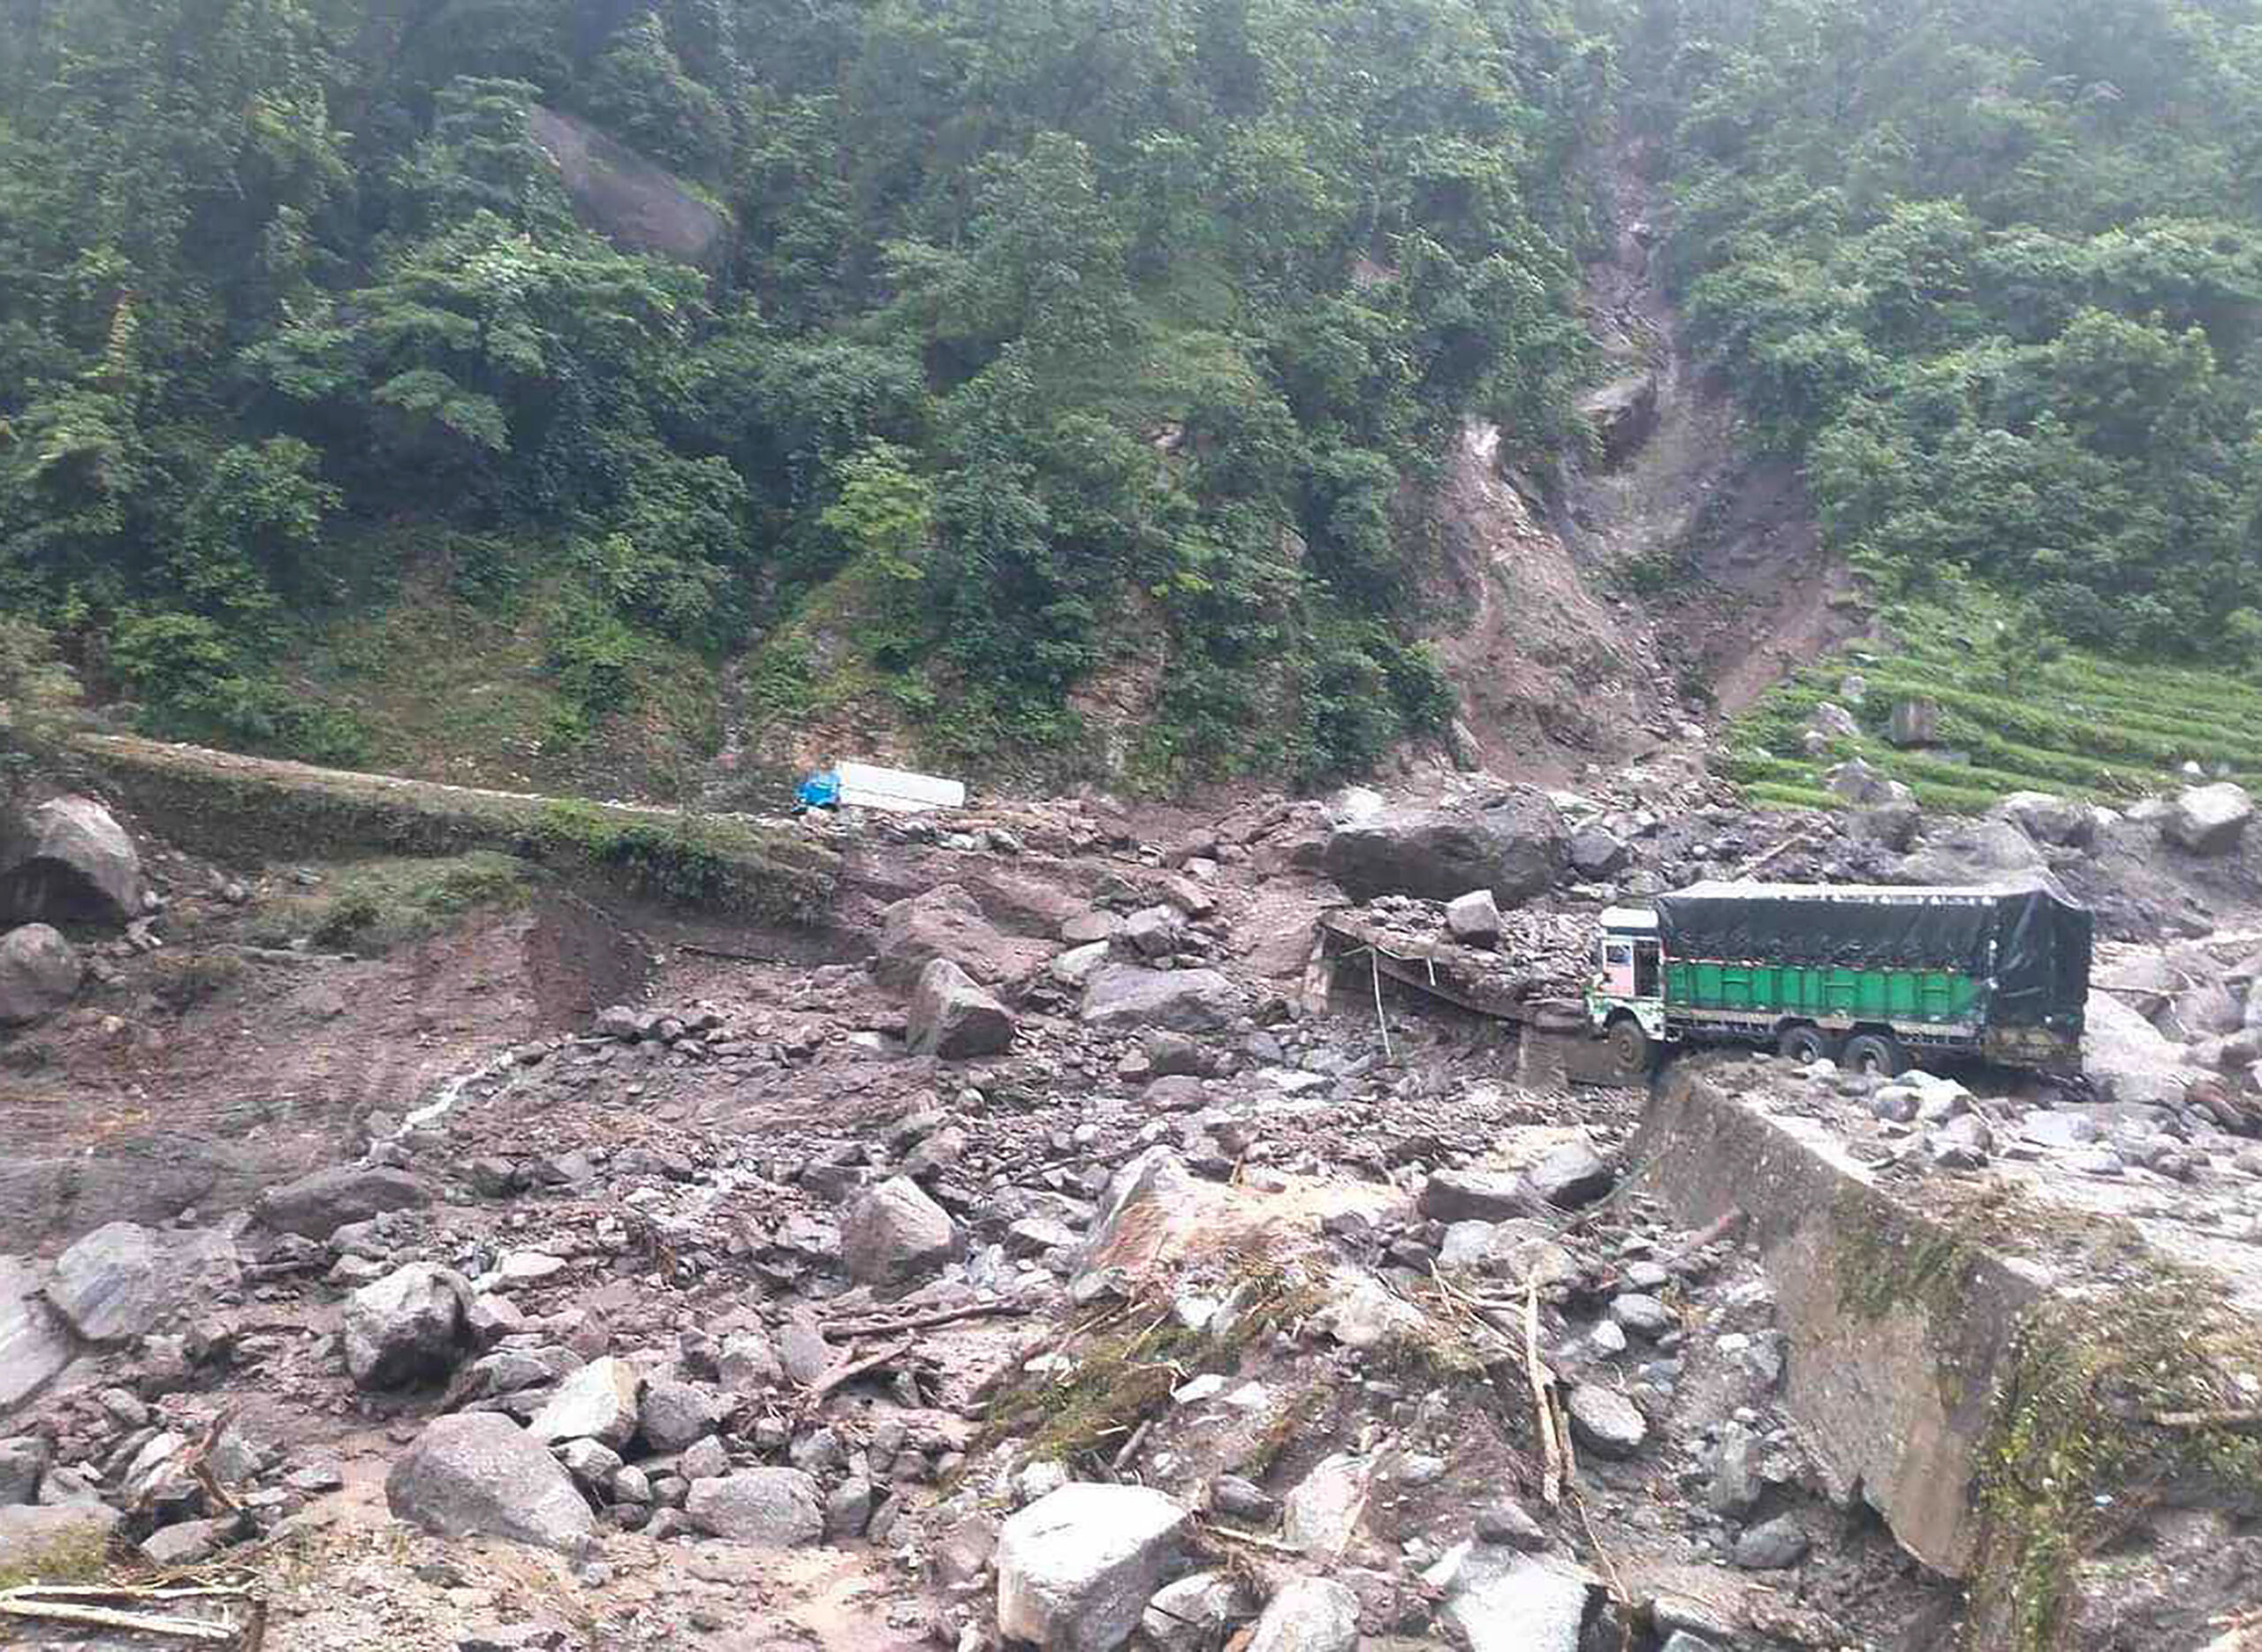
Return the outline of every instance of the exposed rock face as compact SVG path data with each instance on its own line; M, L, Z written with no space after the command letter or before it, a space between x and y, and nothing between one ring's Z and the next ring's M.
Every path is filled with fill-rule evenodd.
M955 1060L1000 1053L1011 1047L1015 1031L1013 1019L1005 1006L948 959L936 958L920 973L907 1016L907 1046L911 1054Z
M1160 1492L1147 1488L1079 1482L1062 1487L1014 1514L1001 1528L997 1552L999 1633L1007 1639L1030 1643L1050 1652L1112 1652L1137 1630L1146 1605L1180 1557L1189 1526L1188 1512Z
M269 1228L314 1239L326 1239L338 1228L393 1210L417 1208L431 1202L435 1193L430 1184L406 1171L385 1167L355 1166L321 1170L265 1192L257 1201L256 1213Z
M11 828L0 828L0 925L48 921L57 923L122 925L142 913L144 887L139 854L131 839L102 805L83 796L55 798L29 810Z
M1567 855L1565 824L1554 805L1544 793L1528 787L1508 787L1476 799L1438 808L1389 807L1339 827L1328 840L1323 865L1326 874L1357 900L1393 893L1446 901L1476 888L1488 889L1500 906L1512 906L1551 887L1565 868Z
M1649 440L1659 422L1658 382L1654 373L1641 373L1616 381L1589 394L1580 404L1580 410L1595 431L1605 468L1613 470L1625 464Z
M2184 789L2160 819L2160 832L2166 841L2197 854L2213 855L2226 853L2236 846L2256 811L2252 798L2239 784L2227 782Z
M46 1290L47 1299L80 1336L95 1342L119 1341L148 1333L170 1312L190 1304L200 1284L219 1287L235 1284L242 1261L227 1235L214 1230L156 1232L131 1223L112 1223L87 1234L62 1254Z
M453 1271L426 1262L408 1264L350 1294L344 1313L344 1347L347 1368L357 1386L369 1390L389 1389L447 1375L466 1351L469 1340L464 1315L472 1293L468 1283Z
M77 952L65 937L46 923L32 923L15 928L0 936L0 1026L21 1025L37 1020L68 1006L77 995L84 970Z
M532 1436L498 1413L484 1412L444 1415L430 1424L391 1469L386 1479L386 1501L392 1514L445 1537L494 1535L572 1554L595 1536L594 1517L564 1467Z
M1938 701L1926 696L1898 701L1891 709L1888 738L1894 746L1905 748L1929 746L1938 742L1941 711Z
M692 1483L684 1512L696 1528L717 1538L755 1546L779 1548L819 1541L824 1531L824 1502L817 1481L806 1472L791 1468L765 1466Z
M1832 767L1825 775L1825 784L1833 794L1851 804L1864 807L1913 804L1915 795L1905 784L1887 778L1858 756Z
M842 1219L842 1262L851 1277L872 1284L895 1284L942 1266L956 1250L959 1237L951 1217L907 1177L896 1176L865 1193Z
M1239 994L1226 978L1211 969L1155 970L1134 965L1103 965L1088 978L1081 1010L1081 1019L1092 1026L1122 1028L1152 1027L1185 1033L1214 1032L1229 1025L1240 1008Z
M529 110L529 135L554 165L579 216L618 246L628 250L657 253L709 269L718 268L726 254L728 224L721 215L683 186L672 174L594 125L571 114L535 104Z
M2205 1073L2190 1063L2184 1050L2170 1042L2145 1018L2104 990L2093 989L2086 1001L2083 1054L2084 1072L2114 1101L2170 1107L2181 1106L2192 1081Z

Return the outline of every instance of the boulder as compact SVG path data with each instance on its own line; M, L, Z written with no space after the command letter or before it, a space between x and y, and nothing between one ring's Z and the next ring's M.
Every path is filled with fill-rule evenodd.
M97 1557L123 1524L123 1515L104 1503L87 1497L52 1504L0 1506L0 1577L28 1576L44 1571L76 1571L89 1557ZM35 1640L32 1644L53 1644Z
M1118 937L1121 944L1135 955L1149 959L1161 959L1179 951L1185 939L1185 926L1178 912L1170 906L1153 906L1134 912L1122 922Z
M1993 817L2008 822L2037 843L2068 847L2087 847L2093 839L2096 818L2088 806L2042 792L2016 792L2002 799L1988 813Z
M1033 1644L1047 1652L1109 1652L1132 1637L1158 1588L1179 1561L1188 1535L1188 1512L1162 1493L1146 1487L1077 1482L1056 1489L1005 1521L997 1547L998 1630L1003 1638Z
M707 1390L693 1383L656 1379L646 1383L640 1403L638 1431L652 1451L666 1454L681 1453L714 1433L725 1410L716 1397Z
M1612 876L1627 866L1628 848L1617 836L1599 827L1589 827L1575 834L1569 841L1568 853L1571 868L1579 876L1590 881Z
M956 1253L960 1239L953 1220L909 1178L899 1175L866 1191L847 1211L841 1223L842 1262L851 1278L876 1286L898 1284L939 1268Z
M1001 1053L1011 1047L1016 1031L1013 1018L1005 1006L949 959L931 959L919 974L907 1014L907 1048L911 1055L959 1060Z
M1957 823L1929 837L1897 868L1895 881L1903 884L1952 885L2001 883L2023 874L2041 874L2046 861L2031 839L2009 821L1985 819Z
M1914 794L1905 784L1887 778L1858 756L1832 767L1824 776L1826 788L1844 801L1859 807L1877 807L1890 805L1914 804Z
M1856 808L1850 813L1847 824L1855 837L1879 845L1896 853L1904 853L1913 845L1923 822L1922 812L1914 802L1898 802Z
M1589 393L1579 403L1581 413L1593 430L1603 467L1611 470L1624 465L1649 439L1659 421L1659 385L1655 373L1644 372L1628 375Z
M1579 1652L1583 1627L1596 1586L1593 1579L1580 1570L1502 1546L1462 1543L1423 1576L1444 1594L1438 1616L1473 1652Z
M1421 1215L1446 1223L1471 1220L1498 1222L1534 1212L1534 1200L1523 1177L1519 1173L1449 1169L1435 1171L1426 1178L1416 1200Z
M1552 887L1567 865L1566 831L1560 813L1544 792L1527 787L1508 787L1475 799L1437 807L1390 807L1337 828L1326 843L1323 870L1356 900L1393 893L1449 901L1475 888L1487 888L1502 907L1516 905Z
M1596 1383L1581 1383L1572 1387L1565 1405L1573 1435L1578 1444L1596 1455L1614 1459L1633 1456L1647 1440L1648 1423L1637 1407L1617 1390Z
M44 1389L76 1356L70 1331L39 1292L46 1281L46 1271L16 1257L0 1255L0 1418Z
M1044 967L1054 950L1048 942L1006 936L991 923L972 895L960 885L946 883L886 907L882 913L881 936L869 971L881 984L903 994L915 990L928 964L937 959L948 959L983 986L1015 988L1029 980Z
M1485 948L1495 946L1501 933L1501 914L1491 889L1478 889L1454 898L1446 904L1445 915L1448 929L1455 941L1466 945Z
M470 1341L466 1315L472 1292L468 1283L455 1271L426 1262L408 1264L350 1294L342 1318L345 1363L355 1385L366 1390L391 1389L447 1376L467 1351Z
M2160 832L2165 841L2196 854L2218 856L2236 847L2255 811L2254 800L2243 788L2229 781L2187 788L2178 794L2160 819Z
M1325 1284L1325 1300L1310 1316L1309 1324L1344 1346L1359 1350L1407 1343L1424 1337L1431 1329L1424 1312L1384 1285L1374 1275L1347 1262L1331 1269Z
M140 857L132 841L102 804L80 795L53 799L26 812L12 828L0 831L0 925L41 921L121 926L142 915L144 890Z
M45 1292L48 1300L79 1335L93 1342L118 1342L148 1334L168 1314L191 1305L201 1291L232 1288L240 1278L242 1262L231 1237L216 1230L156 1231L121 1221L97 1229L78 1240L59 1257Z
M824 1501L818 1483L809 1474L791 1467L760 1467L691 1482L685 1504L685 1516L696 1529L725 1541L761 1547L779 1548L818 1542L825 1533Z
M1567 1209L1578 1208L1606 1194L1613 1185L1609 1165L1583 1141L1573 1141L1551 1151L1525 1171L1531 1188L1551 1205Z
M2086 1000L2083 1048L2084 1072L2110 1101L2172 1108L2181 1107L2192 1080L2205 1075L2182 1048L2170 1042L2152 1023L2106 990L2092 989Z
M1299 1576L1281 1588L1264 1609L1243 1652L1354 1652L1359 1641L1359 1598L1347 1586L1329 1579Z
M0 937L0 1026L23 1025L37 1020L69 1006L77 995L84 970L77 951L62 934L45 923L31 923L14 928Z
M1112 952L1111 943L1102 940L1074 946L1053 959L1048 969L1051 975L1061 984L1080 989L1086 985L1093 973L1108 961Z
M1860 738L1861 731L1857 721L1848 709L1832 701L1820 701L1814 707L1808 721L1811 728L1829 739L1855 739Z
M1932 746L1939 741L1941 708L1937 701L1928 697L1916 697L1895 701L1889 713L1888 739L1896 747L1908 748Z
M1252 1615L1248 1588L1229 1571L1200 1571L1164 1587L1153 1597L1142 1618L1142 1633L1161 1652L1203 1652L1225 1641L1226 1630Z
M34 1503L49 1460L50 1448L44 1436L32 1436L0 1440L0 1507Z
M596 1535L592 1512L564 1468L536 1438L498 1413L475 1412L443 1416L429 1424L389 1472L384 1487L391 1514L444 1537L498 1536L572 1555L588 1545Z
M581 1438L593 1439L617 1450L627 1444L639 1426L641 1378L634 1368L619 1357L607 1356L595 1360L567 1375L529 1424L529 1436L547 1445Z
M348 1166L318 1171L264 1192L257 1201L254 1211L269 1228L317 1240L326 1239L338 1229L389 1211L423 1207L435 1198L433 1185L404 1171L382 1166Z
M1191 1034L1214 1032L1229 1026L1240 1011L1240 996L1231 982L1219 973L1206 968L1162 971L1128 964L1107 964L1094 970L1087 981L1080 1013L1084 1023L1103 1028L1128 1030L1152 1027Z
M1321 1459L1284 1498L1283 1536L1288 1544L1325 1565L1335 1565L1344 1558L1367 1504L1374 1474L1372 1460L1355 1454L1337 1453Z

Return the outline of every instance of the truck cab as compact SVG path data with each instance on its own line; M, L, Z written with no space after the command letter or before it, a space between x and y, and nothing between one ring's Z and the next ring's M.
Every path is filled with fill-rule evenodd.
M1594 1033L1610 1041L1621 1065L1629 1072L1646 1066L1654 1046L1667 1037L1662 959L1658 913L1650 908L1613 906L1601 914L1597 945L1597 972L1588 994L1587 1011Z

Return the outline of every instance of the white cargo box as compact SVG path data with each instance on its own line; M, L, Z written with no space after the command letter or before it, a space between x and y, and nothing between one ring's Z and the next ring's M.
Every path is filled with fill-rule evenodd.
M839 800L842 806L903 812L964 807L967 790L962 782L852 762L841 762L835 768L839 787Z

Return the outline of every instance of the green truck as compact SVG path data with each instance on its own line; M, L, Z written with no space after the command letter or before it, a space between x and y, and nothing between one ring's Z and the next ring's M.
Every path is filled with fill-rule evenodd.
M1627 1073L1647 1071L1665 1048L1696 1043L1762 1044L1803 1062L1827 1057L1854 1069L1891 1077L1916 1061L1962 1057L2058 1073L2078 1074L2093 935L2090 913L2038 886L1963 887L1839 886L1713 882L1602 913L1597 975L1586 1000L1590 1025Z

